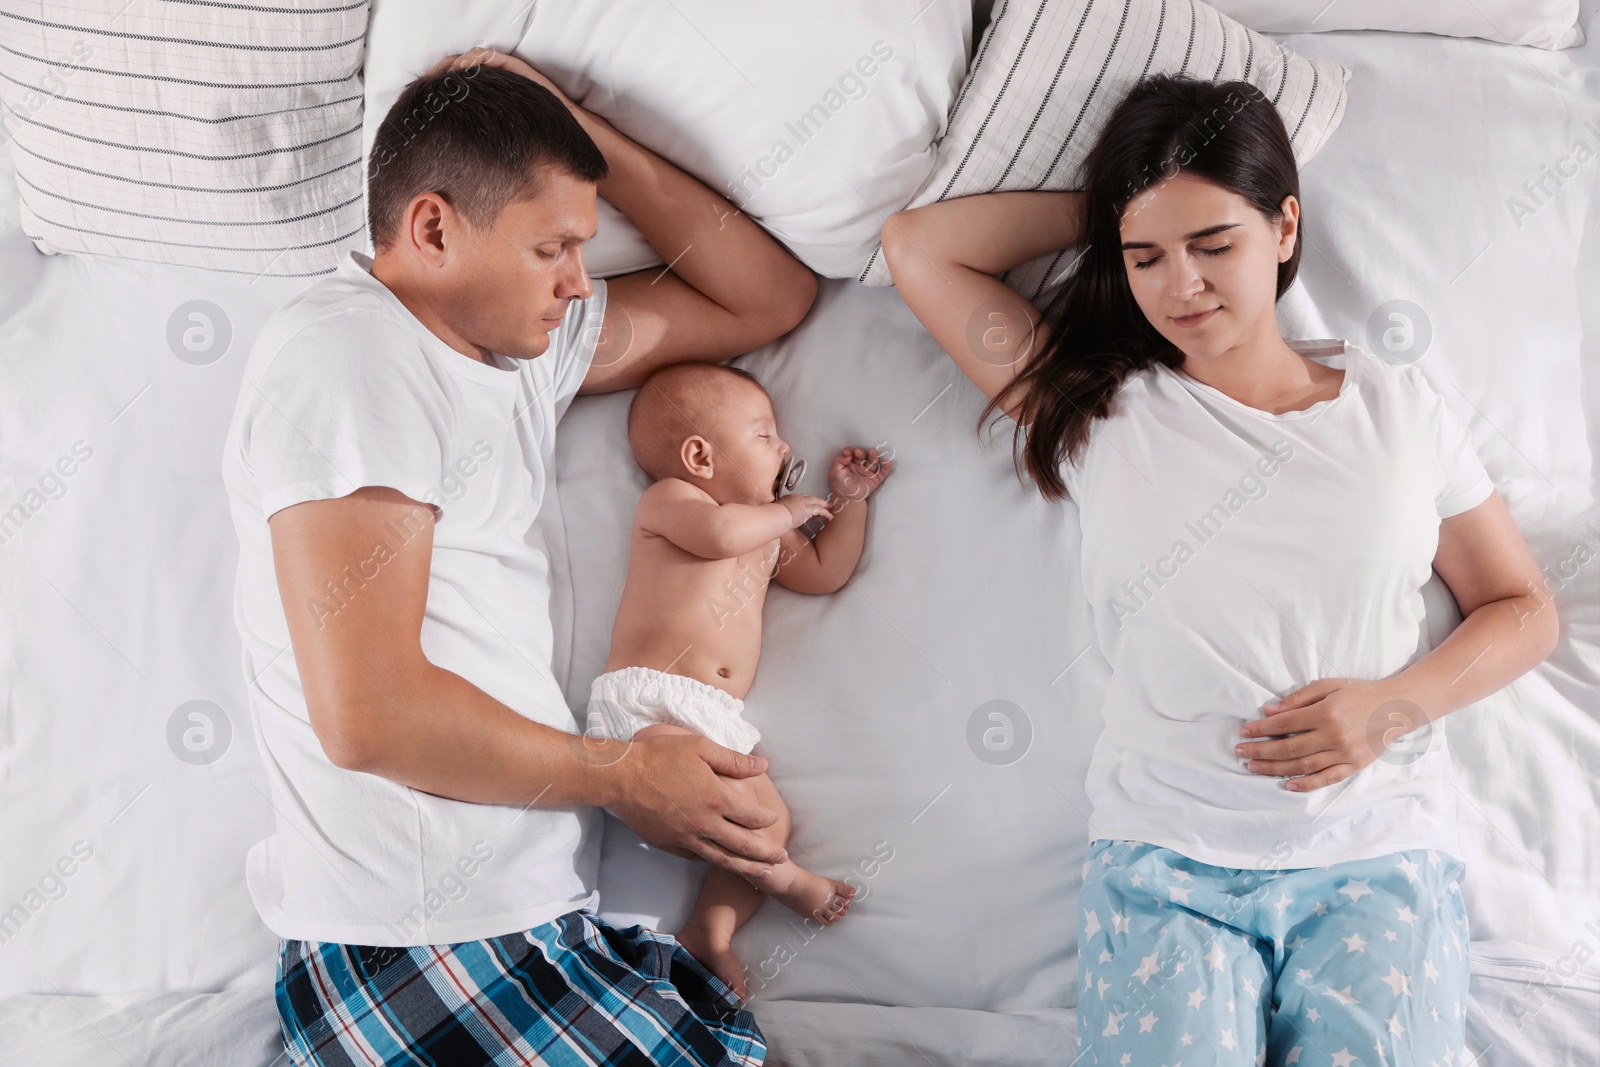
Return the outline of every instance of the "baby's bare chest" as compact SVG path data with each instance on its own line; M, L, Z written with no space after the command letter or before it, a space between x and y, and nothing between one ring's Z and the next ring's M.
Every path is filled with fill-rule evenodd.
M722 560L697 559L681 564L681 581L667 584L677 586L674 612L683 622L690 623L709 641L715 643L759 641L764 603L778 560L777 541L773 545Z
M629 584L683 604L691 602L703 603L712 608L733 604L741 607L762 601L767 587L775 576L780 559L781 542L777 539L737 556L720 559L704 559L659 538L636 539L630 566Z
M746 602L753 598L759 602L777 571L779 542L775 540L769 544L736 557L718 561L709 561L712 565L703 572L710 595L722 594Z

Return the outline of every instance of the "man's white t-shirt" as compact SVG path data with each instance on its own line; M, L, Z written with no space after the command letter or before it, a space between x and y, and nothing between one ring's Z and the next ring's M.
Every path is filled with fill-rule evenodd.
M1302 792L1285 789L1283 777L1251 773L1234 753L1241 725L1265 715L1258 707L1324 677L1381 680L1426 654L1422 589L1436 553L1440 521L1482 503L1494 488L1460 421L1415 367L1384 363L1352 344L1292 342L1307 357L1345 371L1338 396L1277 416L1250 407L1181 371L1157 364L1127 378L1076 463L1061 468L1082 520L1082 575L1101 649L1113 670L1104 705L1105 727L1092 755L1087 784L1091 838L1139 839L1217 866L1258 869L1324 866L1414 848L1432 848L1459 856L1452 768L1441 722L1395 738L1417 722L1379 709L1372 731L1391 740L1387 754L1338 784Z
M591 361L606 300L605 282L596 281L591 299L572 302L546 353L527 361L494 355L492 365L455 352L424 327L370 271L371 259L353 252L334 273L297 296L265 325L251 353L224 454L224 478L241 550L234 602L256 737L267 771L277 832L249 850L246 874L251 895L266 925L284 938L385 946L457 942L507 934L595 904L600 812L466 803L422 792L373 774L341 769L329 760L311 727L275 575L267 518L302 501L342 497L363 486L387 486L437 509L421 646L430 663L453 672L528 719L571 733L579 728L553 675L548 553L537 519L549 483L555 425L582 383ZM416 531L402 524L328 580L319 599L286 606L331 627Z

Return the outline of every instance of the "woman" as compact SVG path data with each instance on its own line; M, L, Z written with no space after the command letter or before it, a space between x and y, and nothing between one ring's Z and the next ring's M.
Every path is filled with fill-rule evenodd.
M884 226L884 254L903 297L941 346L1014 426L1019 461L1047 498L1071 497L1081 516L1083 577L1101 649L1113 669L1088 779L1091 841L1081 898L1079 1024L1085 1063L1422 1064L1463 1056L1469 948L1448 750L1433 720L1496 691L1550 654L1559 630L1540 572L1457 419L1416 368L1381 362L1351 344L1299 351L1279 335L1273 307L1294 279L1301 249L1298 175L1278 111L1251 85L1157 76L1132 89L1087 159L1082 192L1005 192L957 199L896 214ZM1079 243L1084 249L1057 297L1042 314L991 275ZM1445 641L1421 657L1422 586L1434 569L1446 580L1466 619Z

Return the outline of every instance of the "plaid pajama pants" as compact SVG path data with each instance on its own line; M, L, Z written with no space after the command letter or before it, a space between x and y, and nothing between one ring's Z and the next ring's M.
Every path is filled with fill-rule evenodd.
M639 926L618 930L589 912L575 911L530 930L478 941L402 948L358 946L284 939L280 944L276 997L288 1060L298 1067L373 1067L393 1065L572 1067L759 1067L766 1057L766 1045L751 1013L740 1009L732 992L670 937Z

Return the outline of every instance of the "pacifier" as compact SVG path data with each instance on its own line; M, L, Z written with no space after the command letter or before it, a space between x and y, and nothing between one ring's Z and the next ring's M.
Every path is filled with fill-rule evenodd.
M774 484L774 497L793 492L800 482L804 474L806 466L805 460L797 457L792 452L785 456L782 462Z
M800 483L806 468L806 460L797 457L791 452L782 460L774 485L774 498L793 492ZM813 541L829 520L819 515L809 519L798 528L802 534Z

